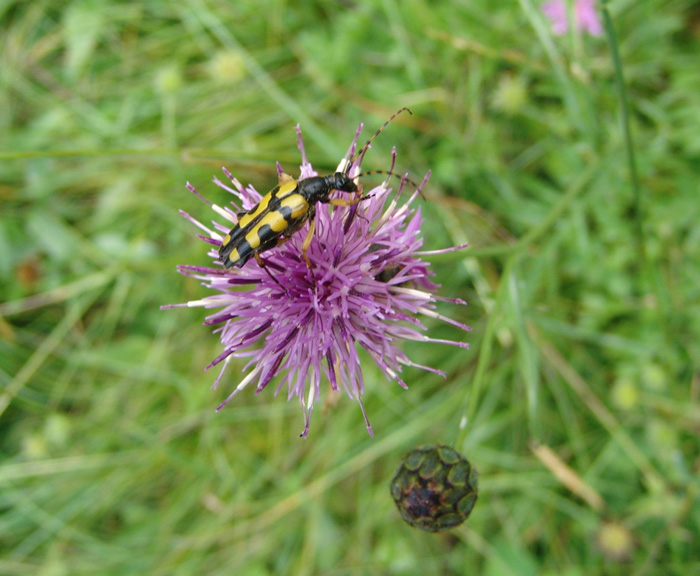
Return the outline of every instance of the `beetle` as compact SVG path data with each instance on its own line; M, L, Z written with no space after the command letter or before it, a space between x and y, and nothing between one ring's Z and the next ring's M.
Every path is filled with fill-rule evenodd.
M280 173L278 184L259 201L251 210L238 213L238 221L223 239L219 251L219 259L225 268L242 267L251 257L255 257L260 266L264 267L260 254L283 243L301 228L306 221L310 220L309 230L302 245L302 255L308 268L311 269L311 264L306 253L311 243L315 230L315 212L317 203L327 203L339 206L349 206L361 200L361 189L350 176L349 172L355 161L364 154L372 142L394 118L405 111L412 112L405 106L393 114L372 136L350 161L346 161L344 169L327 176L318 176L297 180L285 173ZM347 192L360 197L350 200L329 197L333 191Z

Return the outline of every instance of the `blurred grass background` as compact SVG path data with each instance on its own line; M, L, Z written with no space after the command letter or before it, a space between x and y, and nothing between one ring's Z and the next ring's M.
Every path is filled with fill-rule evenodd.
M0 569L1 575L380 574L594 575L699 573L700 305L700 8L692 0L614 0L609 5L625 75L641 193L638 211L628 165L609 37L554 36L534 0L376 1L303 3L203 0L148 2L38 0L0 3ZM205 289L174 271L178 263L207 265L206 250L178 209L207 222L214 214L183 187L188 180L213 202L226 201L210 180L223 166L264 192L275 183L275 160L295 174L299 163L293 126L301 122L310 159L321 172L333 170L361 120L366 136L400 106L411 106L415 116L399 118L376 140L364 166L388 169L391 145L398 146L398 167L419 177L433 169L424 209L426 250L470 241L467 251L433 258L443 295L468 299L469 307L444 306L441 311L473 326L468 353L437 345L406 346L410 358L448 371L447 381L416 370L407 372L408 392L384 381L368 360L365 402L376 436L368 438L357 405L344 398L316 411L308 441L297 438L303 424L298 403L248 390L217 415L213 409L239 381L235 366L215 393L203 368L219 351L218 338L202 325L202 310L159 311L159 305L201 298ZM403 453L415 445L453 442L480 470L480 498L468 523L445 535L424 534L402 523L388 492L389 480ZM465 334L430 321L431 336L463 339Z

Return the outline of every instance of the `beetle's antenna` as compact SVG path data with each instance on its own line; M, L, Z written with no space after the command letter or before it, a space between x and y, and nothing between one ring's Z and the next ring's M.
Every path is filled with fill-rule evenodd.
M373 141L386 127L390 123L398 116L405 111L412 115L411 109L404 107L395 112L367 141L358 151L352 159L350 160L345 169L345 174L349 173L350 168L354 165L356 161L364 155Z
M424 183L419 186L416 182L409 178L407 174L401 175L397 173L392 171L382 170L371 170L366 172L360 173L357 177L379 174L383 174L389 177L393 176L399 179L403 182L409 184L417 190L423 200L427 200L422 191L422 188ZM389 178L387 178L388 183Z

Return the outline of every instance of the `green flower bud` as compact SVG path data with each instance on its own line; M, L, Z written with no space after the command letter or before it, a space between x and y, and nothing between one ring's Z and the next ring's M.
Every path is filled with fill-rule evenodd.
M404 520L411 525L428 532L436 532L450 529L464 522L470 514L477 499L478 491L478 481L477 472L465 458L447 445L420 447L409 452L405 455L391 482L391 494Z

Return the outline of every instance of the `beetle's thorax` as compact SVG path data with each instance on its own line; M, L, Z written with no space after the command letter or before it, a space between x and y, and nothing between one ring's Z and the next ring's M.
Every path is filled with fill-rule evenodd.
M298 182L298 192L304 196L309 203L324 202L328 202L330 193L334 190L349 192L357 192L357 187L351 178L346 174L342 172L337 172L331 175L310 177Z

